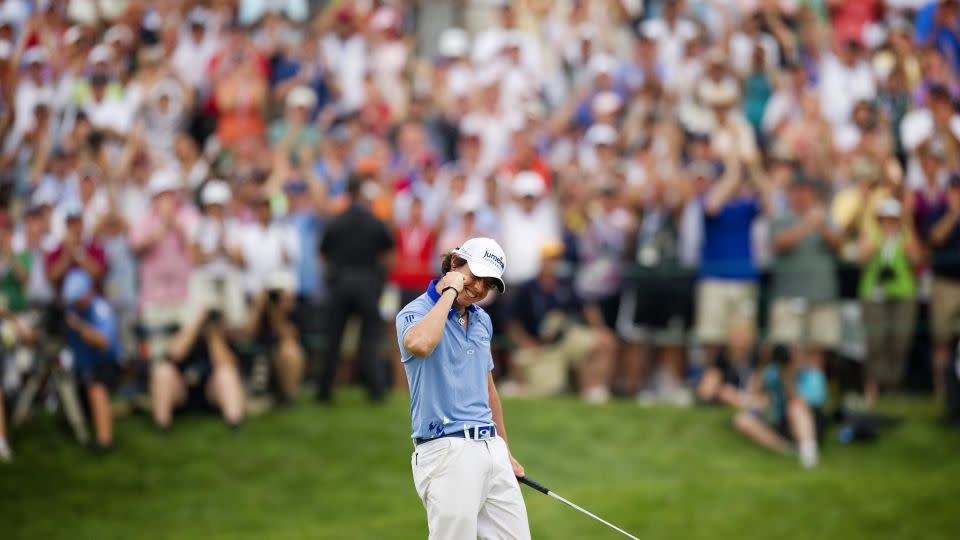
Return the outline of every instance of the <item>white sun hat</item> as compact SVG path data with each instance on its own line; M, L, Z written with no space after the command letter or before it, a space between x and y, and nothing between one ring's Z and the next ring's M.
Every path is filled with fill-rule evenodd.
M505 268L505 255L503 249L494 239L486 237L477 237L466 241L463 245L453 250L454 254L466 260L471 273L475 276L492 278L497 281L497 290L504 293L505 285L502 278Z

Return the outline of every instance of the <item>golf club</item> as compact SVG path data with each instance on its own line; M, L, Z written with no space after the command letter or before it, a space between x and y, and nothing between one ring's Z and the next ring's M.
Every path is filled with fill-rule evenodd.
M527 477L518 477L518 481L569 506L594 519L619 532L625 536L634 540L640 539L616 526L553 492L537 482L532 480Z

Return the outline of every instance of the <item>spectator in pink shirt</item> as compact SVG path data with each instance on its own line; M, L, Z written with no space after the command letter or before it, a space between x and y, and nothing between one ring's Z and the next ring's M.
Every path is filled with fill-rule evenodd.
M166 357L173 326L182 325L182 311L187 295L191 264L189 259L187 231L195 218L195 213L185 204L181 202L178 192L182 185L176 174L169 171L161 170L152 174L148 188L151 199L150 207L146 214L132 224L130 231L130 241L132 249L139 260L140 302L140 321L148 336L148 354L155 366ZM155 403L158 398L156 389L151 384L151 395Z

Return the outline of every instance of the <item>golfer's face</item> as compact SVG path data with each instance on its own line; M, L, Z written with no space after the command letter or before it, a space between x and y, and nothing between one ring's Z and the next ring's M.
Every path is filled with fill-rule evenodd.
M496 287L496 282L491 278L479 278L474 276L470 270L468 265L466 264L455 270L465 275L464 288L457 299L457 303L463 306L471 305L484 299L490 290Z

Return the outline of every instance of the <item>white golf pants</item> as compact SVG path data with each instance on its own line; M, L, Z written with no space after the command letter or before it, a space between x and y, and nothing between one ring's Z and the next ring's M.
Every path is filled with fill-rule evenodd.
M500 437L484 440L472 440L456 437L448 437L421 444L415 448L411 461L415 488L427 512L430 540L475 540L478 536L485 540L530 540L530 534L525 504L517 481L513 473L506 444Z

